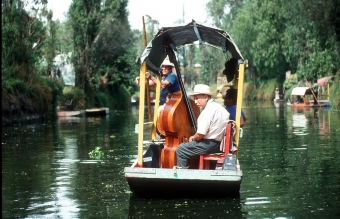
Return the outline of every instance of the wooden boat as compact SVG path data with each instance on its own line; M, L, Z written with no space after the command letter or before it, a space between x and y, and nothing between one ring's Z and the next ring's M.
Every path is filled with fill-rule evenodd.
M140 98L139 105L139 121L135 129L138 134L138 157L132 165L124 168L124 174L131 191L138 196L147 197L192 197L201 196L206 197L231 196L238 195L243 175L237 156L237 151L232 153L228 145L231 141L238 148L240 132L240 119L242 103L242 93L245 67L243 58L232 38L225 31L198 23L193 20L190 24L161 28L145 49L140 61L140 96L145 97L145 71L151 71L160 78L160 65L167 56L174 65L181 88L181 92L174 93L158 117L160 81L156 84L156 98L150 139L144 140L144 134L145 102L144 98ZM190 159L190 169L181 169L176 166L176 149L178 145L186 140L186 136L192 136L196 131L196 120L200 112L194 101L187 96L181 76L179 65L174 52L180 47L188 44L192 44L197 41L200 45L209 46L227 52L237 61L235 65L235 72L231 73L234 80L234 88L238 89L236 121L233 129L227 127L226 138L225 150L224 154L202 155L197 159ZM163 141L156 141L156 129L166 137ZM216 167L209 169L209 165L217 162ZM231 135L231 129L235 131L235 135Z
M83 115L85 111L84 110L80 110L78 111L58 111L57 114L58 117L68 117L81 116Z
M318 93L318 98L320 103L324 105L331 106L330 99L329 100L330 94L330 86L329 82L330 80L334 80L334 76L325 76L327 77L320 78L317 82L319 87L321 88L321 92Z
M328 100L324 100L318 99L318 104L314 104L314 97L313 99L314 94L310 88L308 87L294 87L291 93L291 100L286 104L294 107L331 107L331 102ZM320 96L319 94L318 97Z
M101 107L103 108L98 108L86 109L85 111L85 115L88 116L94 117L99 116L105 116L109 114L109 108L105 107Z

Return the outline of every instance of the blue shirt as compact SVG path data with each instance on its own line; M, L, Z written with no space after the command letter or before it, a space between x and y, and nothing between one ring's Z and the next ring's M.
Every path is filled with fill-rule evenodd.
M163 81L168 81L171 85L165 88L161 89L160 94L160 104L164 104L166 100L167 93L169 92L173 93L175 92L179 92L180 90L179 82L176 74L172 72L171 72L165 76L162 80Z
M230 120L234 120L235 122L236 114L236 105L231 106L227 107L226 106L226 110L230 113L229 118ZM242 110L241 111L241 118L244 118L244 114Z

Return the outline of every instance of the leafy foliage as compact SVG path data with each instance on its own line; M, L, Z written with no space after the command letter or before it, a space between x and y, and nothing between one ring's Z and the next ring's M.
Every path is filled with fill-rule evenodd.
M65 102L72 100L72 104L74 108L74 110L78 110L85 109L85 104L84 99L85 101L85 96L83 90L80 89L76 87L70 86L65 86L63 89L62 93L63 93L61 97L60 98L60 103Z
M335 74L339 67L334 63L338 63L340 51L340 12L338 9L340 5L339 1L334 0L328 1L315 0L281 1L272 1L266 0L262 1L254 0L237 1L229 0L213 0L207 5L208 13L212 16L214 21L217 26L229 31L239 47L244 57L249 60L249 70L251 73L251 77L261 81L265 81L269 79L275 79L282 83L285 79L285 72L289 70L298 74L298 78L302 78L305 76L309 80ZM226 8L230 9L229 15L225 15Z
M56 101L62 90L62 85L56 80L41 76L40 71L41 62L44 52L44 43L49 34L44 23L43 18L50 19L52 14L47 12L46 8L47 0L34 1L34 4L40 4L39 9L32 7L30 11L25 11L26 1L15 0L13 1L3 1L2 8L2 87L10 93L19 96L20 101L28 101L22 98L27 98L39 107L39 113L45 114L50 112L55 109Z
M136 40L128 22L126 9L128 1L116 1L112 0L106 1L92 1L74 0L71 5L68 14L70 19L70 23L73 29L73 36L75 48L75 52L73 58L76 74L76 86L84 90L86 95L95 91L101 90L103 93L106 89L111 91L118 90L119 86L123 84L132 92L134 86L131 74L135 75L138 71L138 67L135 63L136 50L134 49L133 44ZM92 94L91 98L95 98Z
M340 68L336 77L335 75L334 82L331 81L330 84L331 84L330 93L330 101L335 104L333 105L338 109L340 109Z
M102 149L102 147L98 146L96 147L95 148L95 149L88 153L90 158L98 160L100 160L104 158L105 158L106 154L105 153Z
M199 76L199 82L197 83L202 83L207 84L216 83L217 79L217 75L220 73L224 66L224 62L228 60L231 55L229 53L227 54L223 54L223 52L219 50L216 50L216 48L204 46L200 48L200 56L196 58L196 59L198 63L202 63L202 65ZM225 57L225 59L222 58Z
M44 27L42 21L31 16L25 11L23 2L19 1L15 1L11 4L3 4L2 13L2 72L10 74L15 78L19 78L25 81L30 81L32 78L32 69L37 62L38 62L41 55L41 46L46 36ZM22 69L27 69L27 71L23 73ZM19 67L13 67L15 66L21 66Z
M297 74L293 74L289 76L285 81L283 85L285 88L286 89L290 89L291 87L295 87L298 83L298 81Z

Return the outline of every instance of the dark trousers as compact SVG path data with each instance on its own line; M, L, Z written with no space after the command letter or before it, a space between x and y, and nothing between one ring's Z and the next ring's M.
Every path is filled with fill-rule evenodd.
M201 139L203 140L189 142L180 144L177 148L176 150L177 158L177 166L184 168L189 168L189 162L190 158L197 158L201 154L219 153L220 151L220 141L213 140L209 139Z

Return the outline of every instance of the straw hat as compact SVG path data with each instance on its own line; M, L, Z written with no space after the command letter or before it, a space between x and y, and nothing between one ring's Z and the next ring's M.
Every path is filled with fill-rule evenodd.
M210 87L208 85L202 84L197 84L196 86L195 84L194 91L188 95L194 96L193 95L203 94L210 95L210 96L214 94L210 91Z
M164 66L170 66L174 67L174 64L172 63L167 59L165 59L161 65L161 67Z

